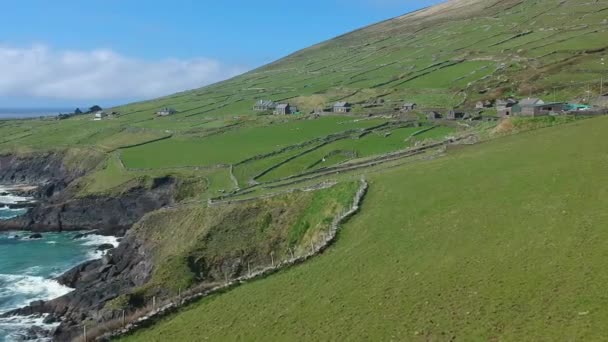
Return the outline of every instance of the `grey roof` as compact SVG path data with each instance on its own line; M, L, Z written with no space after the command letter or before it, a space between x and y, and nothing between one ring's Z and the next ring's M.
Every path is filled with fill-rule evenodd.
M517 100L509 98L510 99L505 100L501 99L496 100L496 105L499 106L504 106L517 104L518 102Z
M291 105L287 104L278 104L276 108L279 109L286 109Z
M538 104L542 104L543 101L541 99L537 98L526 98L528 99L521 100L519 103L520 106L533 106Z
M347 102L343 102L343 101L341 102L336 102L334 105L334 107L347 107L351 105Z
M274 104L274 102L270 100L258 100L256 103L256 105L261 106L273 106Z
M416 106L416 103L404 103L403 106L405 107L409 107Z

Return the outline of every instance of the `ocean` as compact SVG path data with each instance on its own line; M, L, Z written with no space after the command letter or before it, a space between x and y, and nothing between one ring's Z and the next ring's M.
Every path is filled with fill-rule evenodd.
M30 239L31 232L0 232L0 314L27 305L32 301L41 300L49 300L69 293L71 289L61 285L52 279L84 261L100 258L102 253L96 251L96 247L105 243L117 244L117 238L93 235L80 239L73 239L80 232L58 233L42 233L43 239ZM10 342L18 340L19 333L34 325L52 329L53 325L43 325L43 318L29 317L14 317L9 319L0 319L0 342ZM0 219L5 219L23 214L25 210L12 210L5 207L0 207ZM11 200L18 201L22 198L10 196ZM9 196L4 196L5 202Z
M0 108L0 120L5 119L33 118L44 116L55 116L61 113L72 113L74 110L74 108L16 108Z

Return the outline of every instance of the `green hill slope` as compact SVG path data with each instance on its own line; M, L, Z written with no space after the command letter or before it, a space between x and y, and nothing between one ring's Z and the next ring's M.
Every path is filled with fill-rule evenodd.
M232 80L198 90L183 93L137 106L135 112L164 105L175 106L186 117L195 118L199 116L248 114L255 99L269 99L296 103L307 112L340 99L356 103L380 96L389 101L384 109L391 109L391 101L411 101L426 106L450 107L484 98L494 98L506 93L546 96L569 100L573 97L585 97L589 85L593 94L599 92L600 76L608 74L607 66L600 64L608 46L608 4L599 1L509 0L453 0L444 4L380 23L297 52L281 60Z
M256 116L251 106L260 98L297 104L303 113L330 106L334 101L345 100L355 104L354 113L395 113L394 109L404 102L417 102L421 108L471 107L477 100L500 98L509 94L522 96L535 95L551 100L576 100L584 102L600 93L602 76L608 75L608 67L605 63L608 43L608 5L600 1L556 0L453 0L446 3L364 28L303 50L271 64L224 82L154 100L114 108L120 115L94 123L90 115L61 121L31 120L27 122L0 124L0 151L19 149L44 149L86 146L102 150L126 149L131 157L140 151L129 151L128 147L149 143L147 158L156 159L149 163L125 160L127 167L171 168L185 166L205 166L238 162L238 155L214 147L218 139L209 136L228 131L252 140L264 132L249 132L254 127L268 126L288 120ZM164 156L181 152L202 151L192 165L183 159ZM268 153L285 141L269 140L252 153ZM154 113L162 107L174 107L179 113L159 119ZM316 138L342 130L339 126L316 134L306 133L305 137ZM246 146L251 140L246 140L238 146ZM168 135L167 140L155 141Z
M608 279L605 241L608 237L605 227L608 198L604 185L608 180L608 165L605 160L607 119L601 118L495 140L488 143L451 151L445 158L390 170L370 176L370 191L361 213L343 228L337 244L321 257L271 277L201 301L149 330L137 333L125 341L278 340L600 340L607 335L608 308L604 285Z

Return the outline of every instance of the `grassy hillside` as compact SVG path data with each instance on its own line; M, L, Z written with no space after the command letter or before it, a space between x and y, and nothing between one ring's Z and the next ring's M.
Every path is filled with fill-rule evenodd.
M444 4L370 26L300 51L274 63L221 83L153 100L114 108L120 115L94 123L90 115L61 121L33 120L0 123L0 151L58 149L75 146L87 147L105 152L120 151L128 168L167 169L186 166L203 166L237 163L252 154L270 153L281 147L360 126L355 123L340 125L338 118L314 122L256 115L251 108L258 98L290 102L298 105L305 114L343 99L355 103L354 114L391 113L403 102L417 102L421 108L469 107L477 100L498 98L511 94L520 96L537 95L549 100L574 100L585 102L599 93L601 76L608 76L608 65L602 64L608 39L608 4L598 1L556 0L453 0ZM172 107L179 111L175 116L159 118L154 114L161 107Z
M495 140L484 144L453 150L444 158L402 167L370 175L370 190L361 214L344 227L337 244L322 257L274 276L201 301L149 330L137 333L125 341L204 340L601 340L608 332L604 323L608 317L604 285L608 279L604 241L608 237L605 229L607 198L604 183L608 182L608 167L604 157L608 144L604 138L608 119L601 118Z
M208 279L212 283L223 277L221 262L241 250L256 261L273 248L301 247L302 239L327 224L326 219L342 209L351 182L313 194L305 192L221 208L213 206L214 200L236 200L332 181L350 181L364 174L370 178L370 193L359 216L343 228L336 247L313 261L205 300L126 340L138 341L243 339L248 340L513 340L598 339L608 333L603 324L608 317L602 285L606 282L603 248L606 197L601 185L606 181L604 132L608 127L607 118L582 121L570 116L510 119L499 122L426 120L427 110L472 109L475 101L534 95L549 100L571 100L587 103L600 93L600 79L608 74L608 3L601 1L557 0L455 0L367 27L297 52L271 64L218 84L107 110L119 113L97 122L88 114L63 120L39 119L0 122L0 154L70 150L72 166L93 170L73 184L79 196L102 194L112 196L170 174L180 181L176 207L149 214L134 230L153 247L154 277L142 293L163 295ZM259 98L299 105L301 114L278 116L251 110ZM313 113L341 100L355 104L351 114L319 116ZM406 114L397 110L405 102L417 102L420 109ZM157 109L175 107L177 114L158 118ZM483 144L463 147L445 142L473 143L483 139ZM497 113L491 109L482 114L486 118Z

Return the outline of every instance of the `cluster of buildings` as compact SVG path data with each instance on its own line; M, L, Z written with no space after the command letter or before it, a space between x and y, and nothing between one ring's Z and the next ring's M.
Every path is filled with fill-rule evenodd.
M475 107L477 113L487 109L495 108L497 113L498 117L506 117L517 116L532 117L563 114L575 112L588 111L592 110L592 106L588 105L563 102L546 102L539 98L528 98L520 100L510 98L505 100L504 99L493 102L488 100L478 102ZM430 120L444 119L451 120L468 119L481 117L477 114L470 114L464 111L454 110L449 111L445 117L438 111L435 110L428 112L427 118Z
M583 111L590 110L592 107L588 105L567 103L565 102L546 102L539 98L528 98L519 101L513 98L505 100L496 100L496 108L498 116L502 117L517 116L530 116L530 117L564 113L569 112Z
M108 113L102 110L97 110L99 111L94 112L94 121L100 121L106 118L111 117L115 117L121 114L113 110L111 113Z
M155 114L162 117L172 115L178 112L175 109L167 107L161 109Z
M297 106L292 105L288 103L278 103L278 104L273 101L269 100L259 100L254 104L253 110L259 112L267 112L272 111L274 115L282 115L295 114L299 112Z
M280 115L295 114L299 113L297 107L288 103L280 103L278 104L270 100L259 100L253 105L253 110L257 112L268 112L272 111L274 115ZM351 103L344 101L337 101L329 108L316 110L315 113L319 114L329 112L339 114L343 114L351 112L353 106ZM405 112L416 110L417 106L417 103L405 103L401 106L400 111Z
M450 110L444 115L440 113L441 109L435 110L427 110L427 119L432 120L444 119L451 120L457 120L474 119L480 117L479 113L484 110L495 108L499 117L522 116L527 116L532 117L537 116L552 115L569 112L586 111L593 109L589 105L575 104L563 102L545 102L539 98L529 98L520 100L509 98L494 101L488 100L477 102L475 106L476 114L472 114L459 110ZM298 107L289 103L277 103L271 100L260 99L253 105L253 110L257 112L271 112L275 115L280 115L299 114ZM344 101L338 101L329 107L316 109L314 113L319 114L328 113L343 114L351 112L353 107L351 103ZM403 113L414 111L418 108L416 103L406 102L393 109ZM155 113L161 117L173 115L178 112L175 109L167 107L159 110ZM100 120L106 117L106 113L102 111L95 112L95 120ZM608 104L608 93L602 97Z

